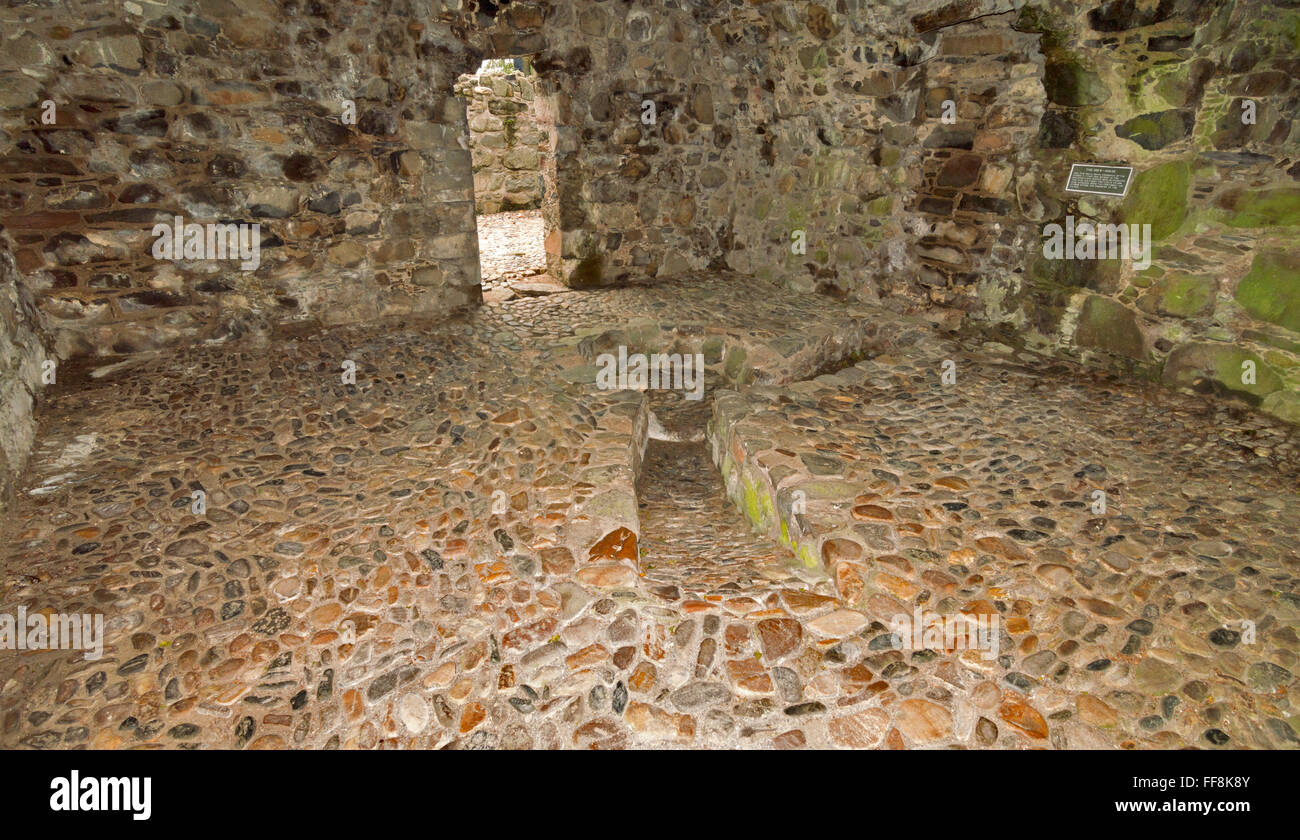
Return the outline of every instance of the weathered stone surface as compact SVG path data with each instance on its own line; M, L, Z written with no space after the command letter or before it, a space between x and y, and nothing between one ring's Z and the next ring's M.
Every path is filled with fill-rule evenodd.
M1110 97L1110 91L1098 74L1085 68L1076 61L1062 60L1049 63L1045 68L1043 82L1049 100L1054 103L1067 106L1086 106L1102 104Z
M1226 197L1223 202L1228 212L1224 222L1234 228L1300 227L1300 188L1279 188L1264 190L1244 190L1235 192Z
M1250 314L1262 320L1283 326L1300 334L1300 258L1295 252L1279 251L1261 251L1255 255L1248 273L1239 281L1236 291L1236 301Z
M1118 302L1098 295L1089 295L1083 303L1075 333L1075 342L1078 346L1095 348L1141 360L1148 356L1145 340L1138 323L1136 314Z
M202 3L113 14L75 1L14 5L1 28L0 99L9 145L0 152L0 253L10 294L0 296L1 476L21 475L0 523L0 614L24 607L106 615L106 657L99 665L59 651L0 655L0 746L31 748L859 748L1294 748L1296 432L1270 418L1174 390L1184 386L1300 421L1292 235L1298 226L1293 3L1110 2L1085 7L1004 0L917 0L911 4L750 2ZM1114 260L1041 258L1044 226L1068 220L1151 224L1158 247ZM622 349L704 357L701 401L676 388L598 387L597 356ZM155 255L155 227L184 221L261 225L256 267L208 254ZM1131 163L1139 173L1124 199L1063 189L1072 162ZM458 95L456 77L483 56L527 55L535 72L486 73ZM898 619L995 628L981 636L915 638ZM536 209L489 222L474 213L486 196Z
M546 93L538 89L540 77L490 66L486 71L460 77L455 90L466 100L470 148L473 158L475 204L478 213L487 214L544 207L543 196L558 189L555 161L549 154L555 129ZM554 229L559 222L551 215L550 228Z
M1176 348L1166 360L1162 374L1165 381L1176 386L1191 388L1211 393L1219 389L1256 401L1282 387L1282 380L1269 364L1256 353L1227 344L1203 343L1190 343ZM1246 362L1254 366L1254 383L1248 380Z
M1181 274L1171 274L1159 279L1137 300L1137 304L1144 312L1182 318L1194 317L1207 314L1214 309L1217 287L1216 281L1210 277Z
M1187 162L1173 161L1137 173L1130 188L1130 193L1121 212L1121 219L1127 224L1151 225L1152 236L1158 240L1167 238L1181 225L1187 214L1187 196L1190 184L1191 170Z
M1169 110L1156 113L1144 114L1133 118L1114 128L1117 136L1131 141L1148 150L1162 149L1190 135L1194 127L1194 116L1190 111Z

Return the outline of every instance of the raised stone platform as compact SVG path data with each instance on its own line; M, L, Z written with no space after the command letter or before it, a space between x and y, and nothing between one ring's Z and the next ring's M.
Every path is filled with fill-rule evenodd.
M788 385L718 395L709 440L732 497L758 529L791 548L811 571L829 576L846 608L838 616L888 671L956 696L954 733L973 726L973 745L993 745L1007 726L1034 742L1065 746L1295 746L1294 676L1300 603L1296 585L1299 453L1293 428L1257 416L1243 417L1156 388L1110 380L1024 353L1019 358L927 338L896 354L877 356L836 373ZM887 630L900 615L913 627L919 606L928 616L998 617L998 657L958 648L914 651ZM952 734L936 726L935 741L949 741ZM948 362L956 381L941 379Z

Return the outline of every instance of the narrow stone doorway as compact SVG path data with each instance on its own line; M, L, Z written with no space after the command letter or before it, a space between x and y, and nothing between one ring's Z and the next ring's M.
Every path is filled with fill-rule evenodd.
M498 302L524 296L536 296L565 290L547 270L546 233L556 229L554 215L545 208L555 206L555 129L548 97L528 58L485 59L475 72L459 77L455 89L465 102L472 164L481 281L485 302Z

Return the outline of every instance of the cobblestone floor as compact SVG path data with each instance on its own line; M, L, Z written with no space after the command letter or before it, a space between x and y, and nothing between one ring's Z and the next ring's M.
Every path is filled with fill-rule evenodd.
M1054 368L1027 369L973 347L946 346L881 313L732 278L724 282L554 295L493 304L455 322L390 324L277 337L272 347L195 347L96 377L69 368L43 408L41 444L1 536L0 610L104 613L108 627L102 660L66 651L0 652L0 746L475 748L681 746L1263 747L1296 745L1296 446L1285 430L1187 398ZM701 351L708 365L706 401L595 389L593 359L621 343L650 350ZM794 485L810 489L801 535L826 541L809 567L768 535L761 507L731 504L717 468L720 440L777 501ZM1000 616L1000 659L960 650L901 650L884 626L891 613L914 607ZM958 389L939 392L926 383L937 354L958 360ZM1094 485L1113 494L1107 516L1080 509ZM345 360L356 362L356 385L340 381ZM206 493L206 513L191 511L195 490ZM1245 641L1240 620L1254 621L1256 639ZM646 441L651 425L675 439Z
M477 216L477 223L482 287L485 293L495 291L499 294L515 283L535 283L546 280L546 263L544 245L544 223L541 210L503 212Z
M844 606L835 630L865 641L868 662L902 698L892 721L909 743L1040 744L1062 747L1294 747L1297 743L1296 686L1300 520L1296 436L1289 427L1156 389L1123 383L1060 365L936 341L916 344L905 356L878 356L831 375L786 386L764 386L717 396L712 444L737 500L763 532L809 547L805 557L831 576ZM906 642L890 633L892 617L901 615L925 631L941 616L995 617L997 642L987 655L946 640L938 646L916 629ZM804 502L797 516L791 503L799 491ZM955 382L940 380L949 361Z

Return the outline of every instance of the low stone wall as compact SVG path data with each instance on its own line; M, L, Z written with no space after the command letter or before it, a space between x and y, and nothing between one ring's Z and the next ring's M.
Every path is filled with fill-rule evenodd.
M35 437L36 425L34 410L36 396L41 386L42 365L49 356L39 324L39 313L34 296L21 282L13 257L7 249L0 249L0 510L5 510L12 495L14 482L25 465Z
M543 171L552 129L542 121L548 116L538 96L534 79L519 73L487 73L461 76L455 91L466 100L468 124L470 133L476 212L482 214L541 208L546 189Z

